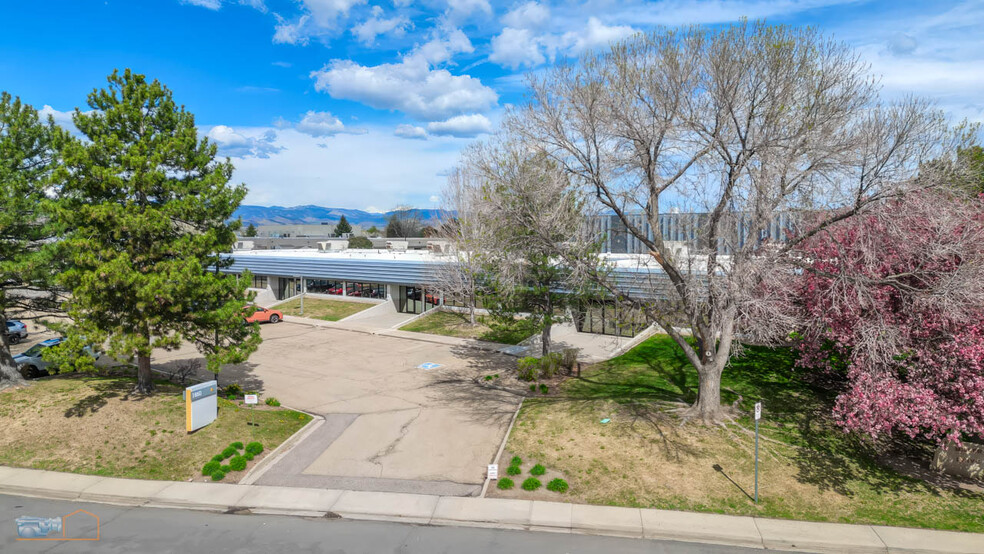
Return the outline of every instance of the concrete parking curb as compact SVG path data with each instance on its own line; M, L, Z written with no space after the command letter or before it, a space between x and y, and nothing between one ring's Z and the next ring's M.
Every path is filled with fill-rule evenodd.
M984 553L984 534L875 526L781 520L752 517L504 499L445 497L429 495L297 488L239 484L131 480L0 466L0 493L24 496L138 506L178 508L224 512L232 510L266 514L320 517L328 515L365 520L379 520L432 525L472 526L660 539L771 549L800 550L818 552L903 552Z

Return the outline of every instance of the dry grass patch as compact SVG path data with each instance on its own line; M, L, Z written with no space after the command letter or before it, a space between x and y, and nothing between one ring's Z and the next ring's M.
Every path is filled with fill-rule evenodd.
M881 524L984 532L984 521L979 516L984 497L980 492L942 487L900 474L883 463L886 451L841 432L830 422L829 398L807 386L792 373L792 356L787 352L753 348L725 372L725 402L737 402L746 415L760 398L765 406L760 447L759 505L754 504L754 444L753 423L747 415L716 428L692 423L683 424L673 412L674 408L693 399L696 380L666 337L657 336L620 358L585 371L581 379L571 379L562 386L557 397L528 399L507 442L508 450L528 462L537 461L561 473L571 486L565 497L585 503L710 512L821 521ZM494 490L491 495L527 498L534 496Z
M134 382L130 377L100 377L77 375L63 375L37 380L26 386L0 392L0 464L12 466L118 477L170 480L201 478L201 467L233 441L260 441L267 453L309 422L310 416L289 410L262 409L255 412L256 427L248 426L250 414L230 401L220 398L218 417L214 423L191 434L185 432L185 408L181 388L158 382L158 393L147 397L130 395ZM231 474L226 480L233 483L236 476Z
M304 298L304 314L300 315L300 298L273 307L287 315L332 321L337 321L378 305L375 303L313 298Z

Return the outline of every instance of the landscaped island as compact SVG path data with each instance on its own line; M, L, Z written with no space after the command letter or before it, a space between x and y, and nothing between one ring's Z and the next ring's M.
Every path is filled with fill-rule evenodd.
M129 377L105 377L71 374L37 380L26 386L0 391L0 465L117 477L185 481L191 478L202 480L202 466L233 442L260 442L268 453L311 420L307 414L262 405L253 411L223 397L218 398L218 415L215 422L192 433L185 432L185 403L182 396L183 388L161 381L156 382L157 392L152 396L133 395L134 379ZM243 474L228 476L227 482ZM248 426L251 417L258 425Z
M870 443L835 426L831 414L832 396L820 385L811 386L793 369L794 354L788 350L748 347L744 356L734 359L723 377L723 400L739 408L731 421L717 427L691 423L684 425L674 411L694 401L697 378L678 347L667 336L657 335L620 357L585 370L581 378L569 379L550 398L527 398L508 441L506 456L516 455L560 472L570 484L569 501L597 504L710 512L808 520L936 528L984 532L980 515L984 494L968 489L948 488L906 475L889 467L916 467L906 456L928 459L931 444L905 441ZM754 504L754 424L750 416L755 401L764 405L761 423L759 505ZM557 495L548 492L502 491L491 489L490 495L558 500Z

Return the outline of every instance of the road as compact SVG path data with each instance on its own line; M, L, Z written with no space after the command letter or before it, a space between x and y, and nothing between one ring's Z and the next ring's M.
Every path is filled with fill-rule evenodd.
M440 553L501 554L524 552L549 553L705 553L758 552L748 549L690 543L462 527L437 527L395 523L274 516L220 514L173 509L133 508L68 501L57 501L0 495L0 552L88 552L151 553L174 552L182 554L236 552L268 552L371 553L390 552L432 554ZM87 510L100 518L100 541L18 541L15 520L21 516L60 517L80 509Z

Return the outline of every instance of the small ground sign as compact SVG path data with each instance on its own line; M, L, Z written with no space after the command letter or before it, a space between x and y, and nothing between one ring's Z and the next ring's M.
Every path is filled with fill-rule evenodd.
M249 405L252 404L258 404L258 395L256 394L246 394L245 397L245 404Z
M489 464L488 466L487 473L488 479L493 480L498 480L498 464Z
M184 394L186 405L186 430L190 432L202 428L215 420L217 415L217 381L213 380L187 387Z

